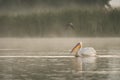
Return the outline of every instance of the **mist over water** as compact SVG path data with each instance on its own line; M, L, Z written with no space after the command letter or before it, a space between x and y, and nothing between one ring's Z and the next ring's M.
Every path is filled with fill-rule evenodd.
M109 47L120 45L119 40L120 39L116 37L114 38L111 37L107 38L98 38L100 37L92 38L87 37L85 38L0 38L0 47L1 51L2 49L4 50L5 48L5 50L9 49L7 50L12 49L10 50L14 49L12 50L16 49L17 50L33 51L31 50L36 51L65 51L69 52L69 49L70 51L73 47L74 46L79 42L83 42L83 47L89 46L93 47L92 46L97 48L106 46ZM108 46L109 45L111 46Z
M80 80L78 79L85 80L91 80L95 79L100 80L119 80L120 71L119 67L120 59L120 38L115 37L113 38L99 38L95 37L97 38L0 38L0 75L2 80L21 80L25 79L30 80L59 80L57 79L64 80L75 80L73 79ZM70 52L73 47L80 41L84 42L83 43L83 47L93 47L97 51L97 55L102 56L100 57L91 57L81 58L69 57L71 56ZM14 56L15 57L10 57L10 56ZM32 57L27 57L27 56L31 56ZM34 56L38 56L38 57L34 57ZM41 56L43 56L44 57L39 57ZM17 57L20 56L22 57ZM113 57L116 56L118 57Z
M120 7L115 7L110 3L113 1L107 0L0 0L0 80L119 80L120 78L120 67L119 69L120 63L120 37L119 39L120 33ZM70 54L71 49L79 42L83 42L83 47L94 47L97 53L97 57L79 57L77 58Z

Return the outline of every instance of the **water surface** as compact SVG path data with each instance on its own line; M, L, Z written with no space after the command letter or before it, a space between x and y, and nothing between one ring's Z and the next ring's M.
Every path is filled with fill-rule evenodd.
M3 80L119 80L120 76L120 38L41 38L15 38L1 38L0 41L0 79ZM69 57L71 56L70 51L75 44L81 41L83 42L83 47L90 46L95 48L99 57L93 57L81 58ZM24 57L26 56L43 56L43 57ZM13 57L7 57L9 56L15 56ZM64 57L59 57L59 56L63 56ZM46 57L45 58L44 56L48 56Z

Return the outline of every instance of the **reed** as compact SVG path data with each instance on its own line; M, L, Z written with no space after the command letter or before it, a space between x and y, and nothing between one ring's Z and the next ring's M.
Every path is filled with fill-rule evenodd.
M119 24L120 18L120 10L118 9L113 9L106 11L105 9L101 8L89 8L91 9L84 7L80 8L77 6L75 7L71 6L58 8L52 7L49 8L50 3L51 4L57 5L59 4L55 0L54 3L49 2L49 0L45 4L47 4L48 7L44 10L29 12L28 10L27 13L23 13L17 12L11 15L12 14L1 14L0 17L0 36L3 37L11 36L13 37L15 36L22 37L26 36L31 37L40 37L57 36L59 37L64 36L71 36L71 35L76 37L85 36L120 36L120 22ZM74 25L75 30L71 30L69 27L68 30L65 30L66 24L70 23L71 21ZM61 0L60 6L61 4L63 5L62 1ZM66 0L66 2L67 4L67 0ZM74 0L70 0L72 1ZM44 4L44 0L43 2Z

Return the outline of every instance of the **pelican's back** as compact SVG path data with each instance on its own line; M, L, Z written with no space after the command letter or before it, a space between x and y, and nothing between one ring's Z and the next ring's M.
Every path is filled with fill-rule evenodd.
M96 52L94 48L90 47L85 47L87 48L82 48L78 51L79 55L86 56L95 56L96 54Z

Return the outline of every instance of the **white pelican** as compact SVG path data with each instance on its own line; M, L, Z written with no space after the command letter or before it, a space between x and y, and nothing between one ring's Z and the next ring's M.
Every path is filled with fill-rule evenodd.
M96 52L94 48L90 47L88 47L82 48L82 42L78 43L72 50L71 53L75 53L73 54L77 57L83 57L87 56L89 57L92 56L90 57L96 56Z

